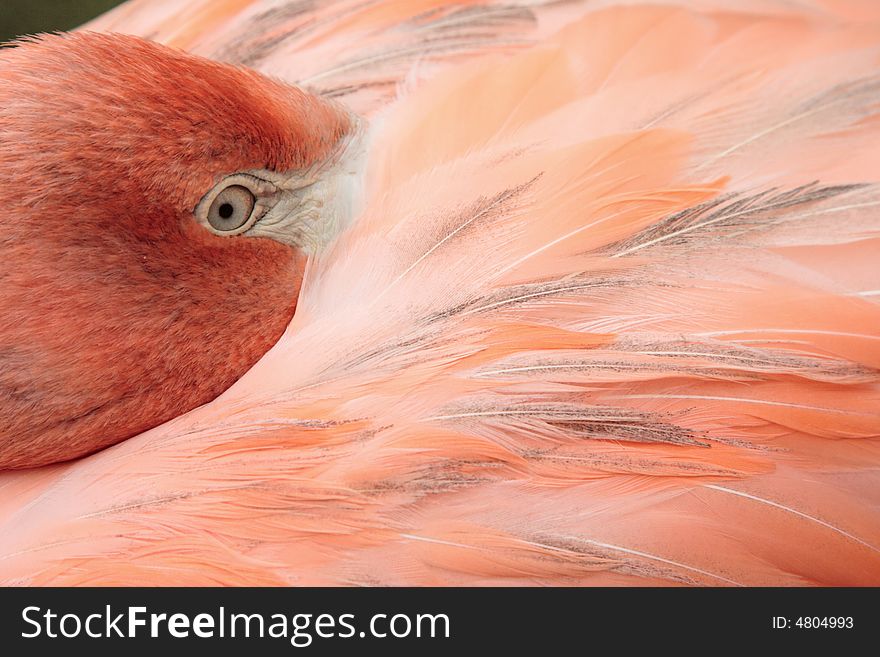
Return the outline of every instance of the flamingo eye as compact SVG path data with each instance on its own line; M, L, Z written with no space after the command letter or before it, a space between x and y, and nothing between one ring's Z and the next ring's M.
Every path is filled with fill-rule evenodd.
M277 200L279 189L272 183L247 173L238 173L226 177L212 188L201 200L194 211L197 220L214 234L226 236L237 235L247 231L271 209Z
M230 185L217 194L210 206L207 215L207 221L214 229L220 232L233 231L240 228L246 224L250 218L256 205L256 197L249 189L240 185Z

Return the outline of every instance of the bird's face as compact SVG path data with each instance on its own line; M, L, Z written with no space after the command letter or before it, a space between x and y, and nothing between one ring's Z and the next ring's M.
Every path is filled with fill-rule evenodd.
M3 128L7 136L16 138L4 149L4 178L11 177L39 192L39 200L50 203L89 205L89 214L104 213L117 225L145 237L177 229L180 222L195 221L211 236L269 237L300 249L322 235L308 228L317 198L309 193L334 162L353 126L343 110L296 88L268 79L254 72L208 61L128 36L85 34L44 37L2 53ZM14 157L26 158L30 171L15 170ZM23 201L38 200L31 193Z
M0 52L0 337L9 355L0 369L0 467L21 467L71 458L125 438L212 399L235 381L280 337L293 312L308 252L323 241L338 221L335 168L354 128L346 112L320 99L252 72L204 60L127 36L82 34L42 38Z

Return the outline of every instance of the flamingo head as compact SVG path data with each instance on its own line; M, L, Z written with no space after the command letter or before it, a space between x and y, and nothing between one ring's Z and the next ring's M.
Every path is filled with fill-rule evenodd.
M278 340L292 317L308 254L326 240L347 205L334 196L340 174L337 164L354 130L354 120L338 106L252 71L206 60L133 37L82 33L38 37L0 52L0 468L29 467L77 457L122 440L213 399L232 384Z

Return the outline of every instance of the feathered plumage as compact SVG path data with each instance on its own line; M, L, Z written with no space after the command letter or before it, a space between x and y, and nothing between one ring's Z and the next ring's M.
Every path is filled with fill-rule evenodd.
M0 52L0 368L0 469L30 467L78 457L123 440L214 399L253 365L280 337L294 312L307 247L293 229L286 244L274 240L230 239L210 232L196 220L194 208L223 174L253 170L298 171L327 162L353 127L343 109L250 71L224 66L124 35L71 34L28 39Z
M248 64L347 103L371 120L357 221L308 265L296 315L282 339L246 376L211 404L79 462L0 476L0 575L6 583L345 584L546 584L863 585L880 583L880 271L879 265L880 13L871 3L832 2L563 3L339 2L317 8L297 2L130 2L91 27L132 31L211 56Z

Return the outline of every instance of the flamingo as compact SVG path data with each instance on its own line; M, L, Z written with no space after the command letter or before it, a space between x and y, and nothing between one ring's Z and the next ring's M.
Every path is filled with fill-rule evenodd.
M880 6L848 0L595 2L338 0L313 6L285 0L132 0L72 34L32 38L0 53L2 221L0 392L0 583L32 585L880 585L880 93Z

